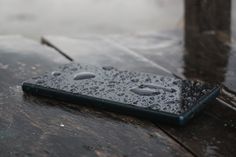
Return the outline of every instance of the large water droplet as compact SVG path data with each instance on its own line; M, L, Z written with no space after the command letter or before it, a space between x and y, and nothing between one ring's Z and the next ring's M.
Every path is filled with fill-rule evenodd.
M111 66L105 66L101 68L105 70L111 70L115 68Z
M130 80L133 82L138 82L140 80L137 78L135 78Z
M81 80L86 79L90 79L95 77L95 74L90 72L81 72L79 73L74 76L74 80Z
M51 74L54 76L60 76L61 74L61 72L55 71L54 70Z
M144 88L136 87L137 88L133 88L129 91L131 91L136 94L143 96L151 96L160 94L161 93L153 89L148 88Z
M149 83L151 84L144 84L140 85L140 88L144 88L157 89L161 89L168 92L172 92L170 93L177 91L175 89L171 88L164 87L157 85L153 84Z

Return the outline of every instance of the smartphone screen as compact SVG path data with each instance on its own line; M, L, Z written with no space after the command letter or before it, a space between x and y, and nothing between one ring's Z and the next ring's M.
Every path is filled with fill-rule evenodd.
M218 91L218 87L196 81L184 80L174 77L161 76L149 73L131 72L129 71L119 70L113 67L108 66L104 67L98 67L90 65L85 65L74 63L67 64L60 67L54 71L45 73L45 74L28 80L23 83L23 90L29 93L33 93L37 95L42 95L50 97L56 93L60 93L60 98L64 97L64 101L75 98L83 98L88 100L91 99L95 101L95 107L97 102L103 102L112 106L116 106L135 109L139 109L158 114L163 113L168 113L164 115L173 115L178 117L198 105L200 101L214 98L208 96L217 91ZM59 95L55 96L55 100Z

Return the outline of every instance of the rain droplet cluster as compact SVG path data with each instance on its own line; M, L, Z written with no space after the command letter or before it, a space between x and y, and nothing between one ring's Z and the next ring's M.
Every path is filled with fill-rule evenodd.
M110 66L104 67L97 67L89 65L85 65L74 63L67 64L60 67L51 73L45 73L43 76L37 77L27 81L27 82L39 85L47 88L51 88L72 93L75 95L84 95L101 99L113 101L128 105L131 105L149 110L155 110L175 114L180 114L186 111L200 99L204 95L210 92L213 87L207 84L203 84L195 81L183 80L173 77L166 77L148 73L133 72L117 70L116 68Z

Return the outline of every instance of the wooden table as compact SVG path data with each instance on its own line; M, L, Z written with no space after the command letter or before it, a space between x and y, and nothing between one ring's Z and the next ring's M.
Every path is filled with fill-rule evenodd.
M185 77L183 64L185 55L182 50L183 50L182 38L174 33L170 33L158 34L152 33L150 34L121 35L101 36L87 36L75 38L62 37L58 36L46 36L42 38L43 45L34 41L18 36L4 36L0 37L0 156L101 156L122 156L122 157L133 156L234 156L236 152L235 146L236 142L236 129L235 98L233 93L235 85L235 79L227 78L231 81L223 81L222 93L218 100L209 104L202 114L201 114L184 127L173 126L122 115L116 114L87 107L86 104L78 103L78 105L25 95L21 89L21 84L24 80L38 75L59 65L73 61L100 66L105 65L111 65L123 69L135 71L149 72L164 75L177 75L181 77ZM235 60L233 60L231 65L235 65ZM235 57L233 50L231 56ZM233 77L232 74L227 77Z

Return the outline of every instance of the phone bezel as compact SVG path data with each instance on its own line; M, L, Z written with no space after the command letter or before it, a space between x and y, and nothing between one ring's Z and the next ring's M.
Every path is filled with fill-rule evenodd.
M170 123L180 125L184 125L206 106L207 102L218 96L220 92L220 87L216 87L212 89L209 93L203 96L193 105L186 111L185 112L178 115L161 111L156 111L139 107L126 104L105 99L98 98L90 96L72 93L61 90L51 88L47 88L40 85L24 82L22 86L23 91L30 94L47 97L52 98L54 98L58 100L62 100L67 102L76 103L79 101L82 102L91 103L88 105L95 107L97 107L127 115L132 115L157 121Z

